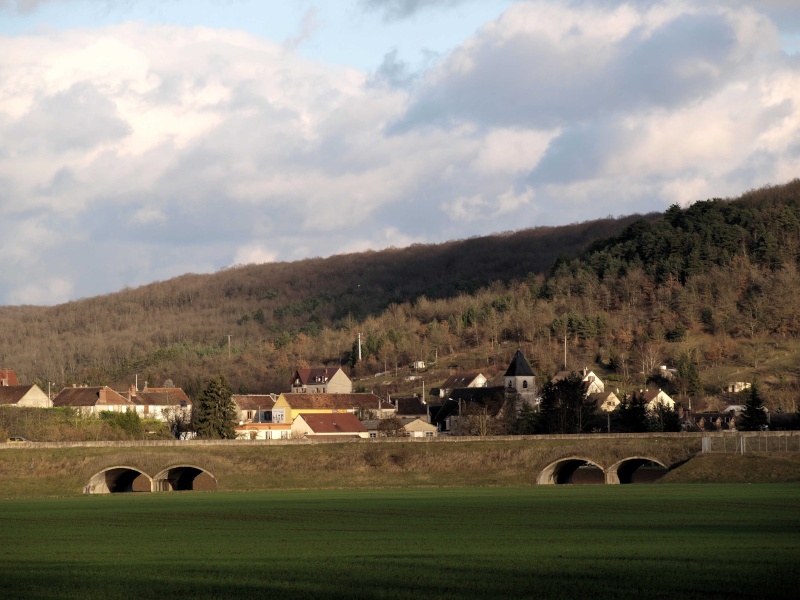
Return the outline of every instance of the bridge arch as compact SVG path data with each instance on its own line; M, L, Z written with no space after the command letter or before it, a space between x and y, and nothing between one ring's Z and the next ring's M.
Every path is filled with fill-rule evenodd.
M593 483L602 484L605 480L605 471L602 466L592 459L586 457L576 456L572 456L559 459L548 465L542 470L537 479L537 485L569 484L578 482L582 483ZM575 476L579 469L588 467L591 472L587 472L585 476L581 473L580 481L575 481Z
M84 488L84 494L97 494L143 492L151 492L153 488L153 480L144 472L134 467L121 465L107 468L93 475L88 483Z
M217 480L211 473L200 467L191 465L177 465L164 469L153 477L153 487L154 491L212 491L217 489Z
M662 476L666 473L669 467L659 460L655 458L647 456L633 456L621 460L613 464L606 472L606 483L614 484L649 483ZM656 465L653 469L644 476L639 477L637 482L635 475L638 469L646 465ZM641 471L640 474L644 475Z

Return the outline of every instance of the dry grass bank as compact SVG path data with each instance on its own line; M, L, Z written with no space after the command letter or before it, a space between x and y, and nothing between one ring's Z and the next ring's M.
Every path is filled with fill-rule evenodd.
M800 453L772 452L774 453L728 454L709 454L696 456L686 463L677 467L668 473L660 481L664 483L777 483L800 482Z
M113 466L129 466L154 476L165 468L178 465L190 465L202 468L216 477L219 490L233 491L299 489L522 486L535 484L537 476L545 466L561 458L576 456L593 460L605 468L625 457L647 455L669 464L685 460L699 450L699 438L675 436L660 438L547 438L543 439L475 441L454 443L375 442L277 445L200 445L144 447L21 448L0 450L0 498L79 495L92 475Z

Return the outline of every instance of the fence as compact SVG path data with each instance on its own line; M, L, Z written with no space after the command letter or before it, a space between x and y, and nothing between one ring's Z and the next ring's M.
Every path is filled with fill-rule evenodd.
M716 453L741 454L759 452L800 452L800 432L756 432L748 433L739 432L735 433L712 435L704 435L702 439L702 453Z

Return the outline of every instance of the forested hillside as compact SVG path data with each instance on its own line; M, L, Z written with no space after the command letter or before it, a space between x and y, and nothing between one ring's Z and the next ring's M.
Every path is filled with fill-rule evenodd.
M727 382L762 378L771 407L794 411L800 377L800 179L789 183L748 192L740 198L699 202L686 209L672 207L662 215L633 216L555 228L542 228L442 244L284 263L238 267L210 275L194 275L50 308L0 307L0 366L15 369L22 380L57 383L129 383L138 375L158 384L168 377L192 393L212 374L223 372L237 389L266 392L286 390L292 369L301 364L352 364L354 377L398 371L414 359L436 364L425 376L433 386L452 368L481 368L491 375L503 369L519 345L542 377L562 367L566 339L568 367L592 366L622 392L637 389L660 364L679 369L672 381L655 381L681 398L693 397L713 408ZM358 383L376 391L403 389L402 378L385 376ZM358 332L363 338L363 362L354 365L352 350Z

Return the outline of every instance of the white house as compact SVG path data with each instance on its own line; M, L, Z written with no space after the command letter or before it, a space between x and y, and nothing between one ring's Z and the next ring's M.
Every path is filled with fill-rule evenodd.
M292 381L291 393L341 393L348 394L352 393L352 382L348 376L338 367L333 368L311 368L297 369Z
M474 372L458 373L450 376L438 389L438 394L435 392L436 388L431 393L445 399L454 389L463 388L486 387L487 383L487 379L482 373L475 371Z
M234 428L237 439L262 440L270 440L289 439L291 436L291 424L287 423L265 423L252 422L240 424Z
M142 391L137 391L135 386L131 386L128 396L135 406L135 410L141 418L154 419L164 421L177 411L181 413L187 422L191 419L192 407L192 402L181 388L155 388L145 387Z
M237 410L239 424L254 423L272 423L272 410L278 397L273 394L233 394L231 398Z
M96 415L104 411L123 412L136 410L136 405L132 402L107 386L97 387L78 387L63 388L53 400L53 407L67 407L75 409L84 414L91 414Z
M612 412L619 406L621 402L614 392L603 392L589 394L590 398L596 401L598 409L599 409L605 412Z
M670 410L674 410L675 406L675 402L661 389L654 390L646 389L643 393L645 403L648 410L652 412L656 411L659 404Z
M0 405L5 406L47 408L52 405L47 395L36 385L23 386L17 385L11 386L0 386Z

